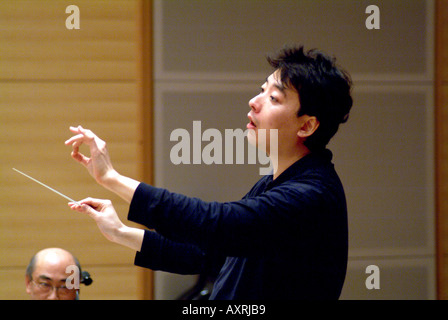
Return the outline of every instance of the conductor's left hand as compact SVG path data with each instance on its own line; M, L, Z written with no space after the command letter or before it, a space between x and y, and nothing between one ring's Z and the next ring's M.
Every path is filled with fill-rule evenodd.
M81 126L76 127L70 127L70 131L76 135L65 141L66 145L72 145L72 150L71 157L86 167L88 171L100 185L105 185L111 179L117 176L118 174L113 167L106 147L106 143L93 133L91 130L85 129ZM82 144L86 144L89 148L90 154L90 158L79 152L79 148Z

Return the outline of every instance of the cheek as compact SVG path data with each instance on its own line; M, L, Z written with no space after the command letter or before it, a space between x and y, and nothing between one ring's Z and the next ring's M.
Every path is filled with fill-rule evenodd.
M259 128L270 129L278 129L278 135L284 137L291 137L292 135L296 135L300 127L300 121L295 111L289 108L284 107L282 108L271 108L268 113L264 115L262 123L261 122Z
M288 119L286 120L284 119L281 121L276 122L276 128L278 128L278 135L285 138L291 138L297 135L297 133L300 127L298 123L293 119Z
M271 113L269 117L265 117L265 118L262 124L262 127L266 129L279 129L284 127L287 122L287 120L279 114L273 113Z

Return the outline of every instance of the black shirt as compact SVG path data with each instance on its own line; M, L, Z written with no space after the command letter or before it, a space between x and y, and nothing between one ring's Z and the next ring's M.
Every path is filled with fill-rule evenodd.
M331 162L332 155L329 150L311 153L296 162L275 179L270 175L262 177L242 200L224 203L208 202L174 193L142 183L138 187L132 200L128 218L157 231L146 231L141 251L136 254L135 264L153 269L184 274L202 273L213 269L224 255L226 259L220 270L210 299L337 299L341 292L346 272L348 248L347 211L344 190Z

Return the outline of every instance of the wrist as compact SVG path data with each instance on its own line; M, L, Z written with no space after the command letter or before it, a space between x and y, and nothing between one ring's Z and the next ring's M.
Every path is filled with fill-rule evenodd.
M110 169L107 174L103 175L105 176L101 178L102 179L97 181L99 184L107 189L113 189L113 186L118 182L120 174L114 169Z
M98 181L99 184L119 196L127 202L130 203L133 197L135 191L140 183L140 182L131 178L122 175L113 169L111 169L103 178L101 181Z
M123 224L120 228L118 228L115 236L113 242L130 248L136 251L140 251L143 241L144 234L144 230L127 226Z
M126 237L128 233L128 229L129 227L123 224L118 228L117 228L115 232L113 237L112 242L122 245L124 244Z

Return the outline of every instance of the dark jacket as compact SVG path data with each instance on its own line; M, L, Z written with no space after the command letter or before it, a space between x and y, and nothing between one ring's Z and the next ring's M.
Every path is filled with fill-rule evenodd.
M332 155L329 149L309 154L292 165L273 181L272 175L262 177L242 200L222 203L204 201L140 183L131 202L128 219L157 231L146 231L141 251L136 253L135 264L153 269L183 274L209 272L218 266L220 270L210 299L337 299L341 292L346 273L348 249L347 207L343 188L331 162ZM226 261L221 265L224 256Z

